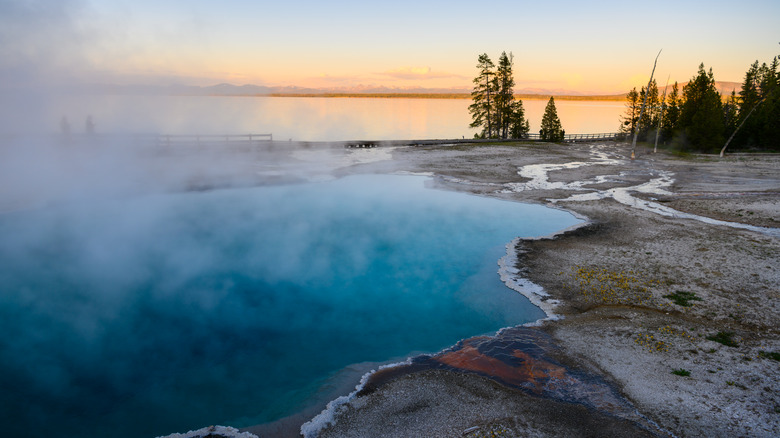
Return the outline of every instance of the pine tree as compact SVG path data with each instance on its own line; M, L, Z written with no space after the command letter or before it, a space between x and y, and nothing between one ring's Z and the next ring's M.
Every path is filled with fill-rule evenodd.
M682 105L679 120L680 127L684 137L683 147L692 147L697 150L705 152L719 151L725 140L721 94L716 89L712 68L706 73L703 62L699 67L698 73L683 89L684 101Z
M627 95L626 111L621 121L620 132L632 135L637 127L641 103L638 93L635 86Z
M778 67L780 63L780 58L775 57L769 65L763 64L761 69L759 69L759 89L760 97L763 101L758 107L754 116L757 120L756 134L758 147L765 149L780 150L780 72L778 72Z
M750 111L760 99L758 87L758 75L759 65L757 59L746 73L740 94L740 106L739 110L743 115Z
M670 93L667 95L666 102L666 106L663 117L661 136L665 142L671 140L676 136L678 128L678 122L681 104L680 100L678 83L675 82Z
M500 57L496 74L497 88L497 92L495 97L497 128L496 136L503 139L507 138L509 130L509 125L512 118L514 97L513 88L515 84L512 71L513 62L511 54L507 56L506 52L502 52Z
M548 102L542 119L540 133L540 139L544 141L558 142L563 140L565 136L565 132L558 117L553 97L551 97Z
M646 108L644 113L638 122L639 136L639 140L647 140L649 132L658 126L660 109L660 102L657 85L655 80L652 80L649 84L649 88L642 87L638 97L638 102L642 102L646 102ZM647 94L647 100L645 101L645 94ZM637 108L637 113L640 113L639 108Z
M529 124L525 117L522 101L514 99L513 56L502 51L497 69L486 53L479 56L477 68L481 71L473 81L475 85L471 95L473 102L468 108L472 116L471 128L481 128L480 132L475 134L475 138L522 138L526 136L529 130Z
M495 96L497 88L496 73L494 70L495 66L486 53L478 56L478 62L477 67L480 72L478 76L473 79L474 87L471 94L473 102L469 107L469 111L472 116L472 122L469 127L476 128L482 128L481 132L475 135L475 137L488 138L493 138L497 131L495 108Z
M522 100L513 101L513 107L509 122L509 130L508 137L515 139L526 138L530 130L530 125L526 118L525 118Z
M723 105L723 112L725 131L728 135L732 133L736 130L739 122L738 113L739 103L734 90L732 92L729 98Z
M739 123L736 134L730 144L732 149L756 148L761 149L780 150L780 74L778 74L778 65L780 58L775 57L769 65L765 63L760 65L757 60L752 64L746 73L739 96L739 108L738 115Z

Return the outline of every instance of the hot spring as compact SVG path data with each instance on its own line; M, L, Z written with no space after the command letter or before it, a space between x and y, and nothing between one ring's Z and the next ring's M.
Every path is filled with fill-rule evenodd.
M150 437L219 424L243 427L276 420L304 409L328 380L353 363L396 361L419 352L436 352L464 338L535 320L544 315L524 297L501 284L496 267L511 239L549 234L579 222L569 213L544 207L428 188L431 178L405 175L356 175L325 182L133 196L122 199L79 200L0 215L0 382L0 415L7 436L68 436Z

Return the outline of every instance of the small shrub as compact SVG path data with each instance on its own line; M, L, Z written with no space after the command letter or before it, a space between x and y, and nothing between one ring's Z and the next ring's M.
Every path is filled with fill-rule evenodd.
M719 331L717 334L710 336L706 337L707 340L709 340L720 343L726 346L732 347L736 347L738 346L737 342L733 339L734 333L730 332Z
M679 368L681 369L674 369L671 373L675 375L687 377L688 376L690 376L690 371L685 369Z
M771 352L759 351L758 355L762 358L766 358L771 359L776 361L780 361L780 352Z
M666 295L663 297L669 299L679 306L688 307L692 306L692 302L691 304L690 301L702 301L702 299L693 292L681 291L677 291L673 294Z

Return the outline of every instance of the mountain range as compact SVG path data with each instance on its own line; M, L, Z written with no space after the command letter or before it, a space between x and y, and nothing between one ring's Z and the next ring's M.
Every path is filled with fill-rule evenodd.
M730 95L732 91L735 91L738 95L742 87L742 83L738 82L722 81L715 81L715 86L717 90L721 95L721 96L726 97ZM681 96L683 88L688 82L687 81L678 84L678 90ZM668 95L672 91L673 85L669 85L665 87ZM659 86L659 94L663 94L664 91L664 87Z

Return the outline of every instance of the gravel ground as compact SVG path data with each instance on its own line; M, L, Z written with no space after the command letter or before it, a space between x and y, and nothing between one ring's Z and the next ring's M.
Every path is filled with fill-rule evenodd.
M780 155L687 156L681 157L640 149L636 160L628 160L629 145L608 143L568 145L516 144L395 149L393 164L357 166L350 171L399 171L432 173L438 187L527 202L550 203L590 219L587 225L555 237L517 242L517 269L561 303L551 310L563 318L547 321L541 326L563 350L561 362L602 373L648 419L660 426L655 435L728 437L735 436L780 436L780 308L780 239L776 227L780 218ZM580 406L532 397L479 376L443 371L428 371L403 375L368 395L355 397L336 413L336 423L318 436L634 436L646 432L635 425ZM745 230L717 220L754 226ZM540 169L539 164L558 164Z

